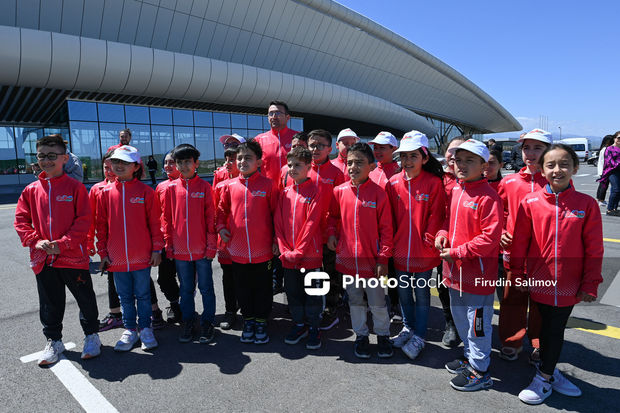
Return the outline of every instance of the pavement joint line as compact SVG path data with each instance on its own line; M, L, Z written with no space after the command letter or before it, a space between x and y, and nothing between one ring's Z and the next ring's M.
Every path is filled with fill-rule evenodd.
M91 412L120 413L80 371L74 364L63 355L61 355L58 361L49 368L86 412ZM21 363L26 363L37 360L40 356L42 352L37 352L20 358ZM72 342L65 343L65 349L71 349L77 346Z
M593 321L583 319L574 317L570 317L567 324L567 328L575 329L594 334L616 339L620 339L620 328ZM499 311L500 307L499 301L494 301L493 306L494 309ZM436 289L431 289L431 295L438 297L438 293Z

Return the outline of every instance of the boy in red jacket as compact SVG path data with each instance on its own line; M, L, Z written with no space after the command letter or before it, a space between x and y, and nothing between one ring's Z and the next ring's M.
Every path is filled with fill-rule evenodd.
M309 335L305 348L313 350L322 347L319 331L320 315L322 308L322 297L306 294L304 287L304 273L320 271L322 261L322 235L320 231L324 208L322 202L321 189L308 178L312 157L311 152L303 147L293 149L287 156L288 173L294 184L285 188L280 196L274 217L275 232L281 254L280 258L284 271L284 287L294 325L285 339L286 344L296 344L303 338ZM305 323L305 318L310 323L310 329Z
M458 375L449 382L454 389L462 391L473 391L491 387L493 382L488 371L490 360L492 333L493 300L497 273L499 246L502 228L501 209L501 200L483 176L489 157L488 148L480 141L469 139L457 147L450 149L455 156L455 171L458 182L453 191L449 213L443 229L437 233L435 245L440 251L440 257L445 260L444 281L449 288L451 312L460 337L464 345L464 358L447 363L445 367L450 372Z
M347 157L348 149L355 143L359 142L359 138L355 132L351 128L347 128L340 131L337 138L337 145L338 153L336 158L331 161L332 164L337 167L343 172L345 180L348 181L350 178L348 174L347 165Z
M498 192L503 202L504 212L504 229L500 245L504 252L504 267L509 268L513 233L515 219L519 204L525 195L537 191L545 186L547 182L540 172L539 161L542 154L551 143L552 138L550 133L540 129L535 129L521 136L518 141L522 146L522 156L526 165L517 173L508 175L502 179L498 187ZM498 328L501 344L500 357L509 361L516 360L521 350L526 332L534 349L530 356L530 363L535 364L540 360L539 350L540 318L537 306L529 306L530 300L528 291L519 291L514 285L510 271L506 271L506 284L500 306L499 324Z
M44 136L36 144L38 164L43 172L39 175L39 179L26 187L19 198L16 209L14 226L24 247L30 247L30 265L35 273L40 305L40 318L47 343L38 362L40 366L54 364L65 349L62 340L62 324L65 307L65 285L75 298L80 309L80 322L85 335L82 359L88 359L99 355L101 343L98 334L98 313L96 299L89 270L89 261L87 253L87 236L91 223L92 217L86 189L83 184L67 176L63 171L63 165L67 162L66 145L60 135Z
M172 155L181 176L167 187L164 199L164 237L166 251L174 257L180 284L180 302L183 319L183 331L179 338L182 343L190 342L194 335L195 310L194 295L197 281L202 298L203 310L200 321L201 327L199 342L205 344L214 340L215 297L211 264L216 252L215 213L211 185L199 177L196 172L199 165L200 152L191 144L180 144L173 150Z
M388 261L392 253L392 220L389 202L385 190L368 178L374 159L371 147L365 143L356 143L347 152L347 168L351 180L335 188L328 220L328 248L337 251L336 269L345 275L345 287L348 294L352 327L357 336L354 347L354 354L360 358L370 358L369 331L366 321L368 308L372 311L374 330L378 337L378 356L382 358L392 357L393 351L389 338L390 320L386 302L384 289L379 281L387 274ZM368 306L364 299L364 292L368 299Z
M241 337L241 342L248 343L263 344L269 341L266 322L272 308L272 270L270 264L271 260L278 250L273 231L273 216L277 202L277 198L272 181L259 173L258 169L262 163L262 148L255 140L250 140L237 147L237 164L240 174L237 178L226 181L221 193L217 211L216 227L222 239L226 244L231 257L238 301L244 318L244 327Z

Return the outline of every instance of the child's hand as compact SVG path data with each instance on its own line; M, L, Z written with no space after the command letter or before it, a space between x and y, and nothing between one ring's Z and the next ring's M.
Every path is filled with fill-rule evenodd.
M275 256L279 256L280 254L279 250L278 245L277 243L273 243L272 246L272 252Z
M435 240L435 248L436 248L440 251L441 251L447 247L448 247L448 241L447 237L443 236L437 236Z
M327 242L327 247L331 250L336 252L338 241L336 237L336 236L331 235L333 236L330 236Z
M594 302L596 299L597 298L583 291L579 291L577 295L577 299L580 303L580 301L589 302Z
M388 269L386 265L379 263L376 264L375 273L376 277L379 278L386 275L388 271Z
M153 267L154 267L158 266L161 262L161 253L159 252L152 252L151 260L150 260L149 264Z
M440 250L440 258L441 258L450 264L454 263L454 259L451 257L450 252L450 248L444 248Z
M230 240L230 232L226 229L224 228L219 231L219 234L221 238L224 243L228 243Z
M111 262L109 258L107 257L101 259L101 264L100 262L99 270L102 272L106 270L111 264Z
M502 234L500 241L500 246L502 249L506 249L509 248L512 243L512 234L506 232Z
M37 249L42 250L47 252L47 251L49 248L50 241L46 240L39 240L35 245L35 249Z
M48 255L60 254L60 249L57 242L50 242L46 251Z

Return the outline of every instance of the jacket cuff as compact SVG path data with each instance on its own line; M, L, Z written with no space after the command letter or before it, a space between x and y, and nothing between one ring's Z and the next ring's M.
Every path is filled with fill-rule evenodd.
M439 230L438 233L437 233L435 238L437 238L441 236L448 238L448 231L441 229L443 230Z

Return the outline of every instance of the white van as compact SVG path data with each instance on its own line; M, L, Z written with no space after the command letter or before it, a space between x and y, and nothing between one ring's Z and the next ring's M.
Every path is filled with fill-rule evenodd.
M565 144L571 147L576 153L580 160L584 162L587 161L591 154L590 150L589 141L587 138L568 138L566 139L562 139L559 143Z

